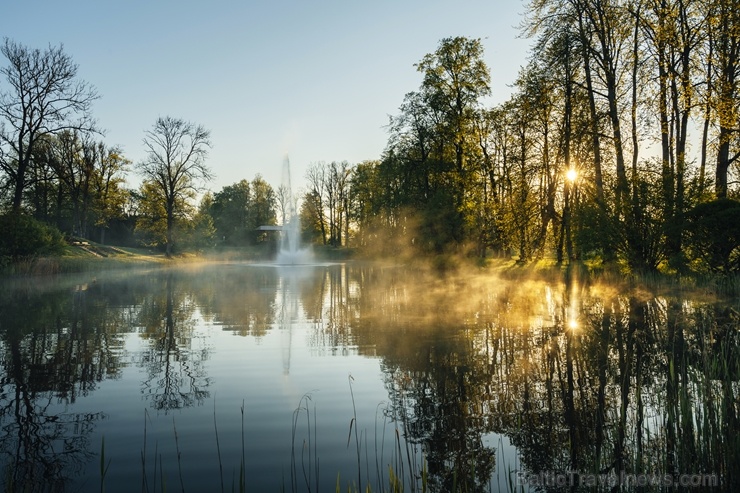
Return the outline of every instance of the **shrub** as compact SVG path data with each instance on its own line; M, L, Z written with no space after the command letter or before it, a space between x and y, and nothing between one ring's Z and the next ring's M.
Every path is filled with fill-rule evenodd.
M688 231L689 235L688 241L691 251L692 257L702 262L711 270L717 272L737 272L740 268L740 202L729 199L718 199L713 201L702 203L693 208L687 215L689 226Z
M0 257L9 258L13 260L37 256L61 253L64 246L64 238L59 230L36 220L29 216L11 213L0 216Z

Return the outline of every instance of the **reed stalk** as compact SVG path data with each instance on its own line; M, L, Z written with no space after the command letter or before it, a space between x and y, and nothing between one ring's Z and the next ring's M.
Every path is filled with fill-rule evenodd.
M224 490L223 468L223 464L221 454L219 436L216 417L215 404L215 398L214 400L214 410L213 414L214 426L216 442L217 452L219 467L219 474L220 478L221 492L224 493L225 489Z
M100 478L101 476L100 492L103 493L105 492L105 478L111 463L111 459L110 458L106 464L105 457L105 436L103 436L101 440L101 446L100 469Z
M175 420L173 416L173 429L175 441L176 451L176 455L178 467L178 472L181 488L182 493L186 492L185 491L184 483L182 474L181 453L179 448L179 444L178 435L175 423Z

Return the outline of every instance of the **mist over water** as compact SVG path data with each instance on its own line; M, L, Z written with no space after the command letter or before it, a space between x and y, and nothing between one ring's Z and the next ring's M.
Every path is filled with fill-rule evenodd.
M416 269L365 264L278 266L229 263L174 268L20 284L0 290L0 347L3 379L0 406L0 478L34 492L52 484L66 491L101 491L100 457L104 439L107 492L141 491L144 477L151 492L165 480L168 489L180 490L180 470L187 491L220 491L222 469L226 490L244 463L248 491L308 491L302 469L311 470L311 491L334 491L339 475L342 492L348 484L387 488L389 466L403 471L407 492L425 460L429 491L451 491L453 484L468 483L467 491L504 491L524 473L524 491L561 491L535 485L538 480L574 470L612 475L621 471L676 475L703 472L720 474L725 492L737 485L740 451L735 435L740 406L737 300L710 299L685 292L658 292L579 280L508 279L471 272L440 277ZM573 491L611 491L608 487Z

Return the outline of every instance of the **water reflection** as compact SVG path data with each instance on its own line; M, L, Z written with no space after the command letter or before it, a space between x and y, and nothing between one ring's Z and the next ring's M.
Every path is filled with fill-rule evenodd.
M440 278L402 268L350 264L280 269L274 266L204 266L41 287L31 284L0 290L0 345L2 372L0 399L4 489L61 490L96 459L100 441L90 442L96 427L114 411L102 404L92 412L77 401L101 391L111 382L132 379L144 405L163 414L192 411L212 401L217 380L210 373L228 348L217 335L226 334L258 343L278 333L282 376L291 378L292 359L308 345L313 359L345 354L377 359L381 372L364 378L380 378L387 394L386 418L399 430L398 450L407 487L419 482L424 459L429 491L485 491L509 488L528 477L530 490L608 491L614 484L592 484L593 475L650 474L678 478L682 474L712 473L722 478L721 491L738 487L740 466L740 371L738 301L704 299L687 292L651 293L627 286L603 286L572 277L564 282L524 280L513 282L480 275ZM549 474L566 474L575 485L534 485L531 480ZM289 457L273 457L277 470L265 473L280 477L280 465ZM332 464L322 461L322 468L333 485ZM501 448L504 439L515 452L515 457ZM346 454L346 430L344 443L337 444L339 453ZM300 322L311 327L307 333L296 330ZM379 402L362 402L362 406L375 409Z
M112 312L97 300L103 289L96 285L79 284L62 291L40 292L29 286L0 291L1 364L3 377L0 381L0 421L2 428L0 439L0 452L3 456L3 481L6 491L61 491L69 478L76 475L90 459L89 438L96 422L104 418L104 412L76 412L73 407L78 398L96 390L103 380L116 377L119 363L115 350L122 345L116 329L120 321L120 313Z
M578 485L590 485L594 475L615 477L644 474L659 475L662 487L686 474L713 474L716 478L702 478L706 485L721 477L723 489L730 490L738 485L740 442L737 437L738 385L738 311L723 302L693 300L685 294L649 295L633 288L620 292L607 287L579 285L574 279L558 285L534 282L512 283L481 279L452 280L408 279L365 272L358 275L360 311L374 315L351 321L359 345L375 347L383 359L393 416L403 421L408 439L422 445L434 490L447 491L454 482L467 491L487 491L496 451L483 445L482 437L493 432L505 435L517 449L520 467L494 472L508 481L517 472L536 476L560 474ZM544 490L559 490L554 485L541 485ZM613 483L600 489L611 490Z
M150 344L142 354L139 363L146 371L146 379L142 385L142 393L155 410L165 412L201 404L209 397L208 387L209 380L204 369L204 363L208 358L209 352L207 347L196 348L193 336L195 307L193 299L185 291L181 280L175 281L173 271L154 278L153 295L144 298L141 302L136 322L141 337Z

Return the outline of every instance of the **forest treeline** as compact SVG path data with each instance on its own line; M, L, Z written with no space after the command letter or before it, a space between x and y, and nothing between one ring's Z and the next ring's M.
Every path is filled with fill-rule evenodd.
M299 208L306 242L352 247L377 255L396 255L400 252L515 257L522 263L549 256L560 262L590 259L622 263L634 270L685 270L737 271L740 267L740 203L737 198L740 145L740 0L531 0L521 30L533 40L530 56L519 72L508 101L491 105L491 69L486 65L481 40L450 36L415 64L420 86L404 95L397 113L389 119L387 148L377 161L314 163L308 169ZM274 188L258 176L228 186L217 192L201 194L211 175L206 161L211 132L198 125L173 117L160 118L145 134L146 160L132 164L118 148L104 144L91 115L95 89L78 79L74 62L60 47L33 50L6 39L1 50L8 63L2 68L0 165L2 169L0 196L5 213L0 229L20 231L17 222L33 219L37 228L52 226L68 235L104 241L159 245L169 254L182 248L253 244L275 241L256 227L284 222L292 195L281 187ZM125 175L134 171L143 176L143 185L134 191L126 187Z

